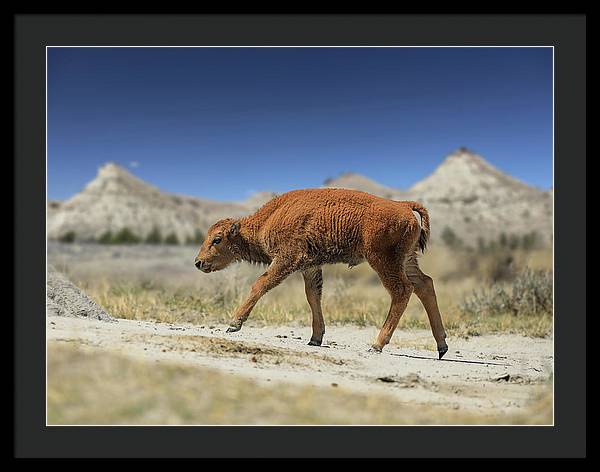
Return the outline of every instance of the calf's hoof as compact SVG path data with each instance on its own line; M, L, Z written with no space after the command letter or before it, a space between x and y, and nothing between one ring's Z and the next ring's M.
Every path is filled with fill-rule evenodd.
M322 344L322 340L317 340L311 339L308 343L309 346L321 346Z
M448 351L448 347L449 346L446 345L438 347L438 351L439 359L443 359L442 358L446 353Z
M370 347L367 352L372 353L381 353L383 348L378 346L374 345Z
M236 332L240 330L241 328L241 326L229 326L227 330L226 329L226 333Z

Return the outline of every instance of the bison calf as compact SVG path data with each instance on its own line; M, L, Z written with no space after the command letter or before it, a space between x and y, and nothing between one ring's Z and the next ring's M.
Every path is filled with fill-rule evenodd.
M379 352L389 342L413 291L417 294L427 313L440 358L447 352L446 336L438 307L432 279L420 270L417 261L417 249L424 250L429 236L429 218L426 209L417 202L387 200L364 192L341 189L308 189L291 191L272 199L255 213L239 220L223 219L211 227L195 261L196 267L206 273L223 269L236 260L269 264L268 268L254 283L248 297L235 313L227 332L239 331L260 298L294 272L302 271L307 299L313 314L311 345L321 346L325 328L321 307L322 277L321 265L345 262L353 267L365 259L377 273L391 297L391 307L381 330L371 349ZM420 215L421 224L415 213Z

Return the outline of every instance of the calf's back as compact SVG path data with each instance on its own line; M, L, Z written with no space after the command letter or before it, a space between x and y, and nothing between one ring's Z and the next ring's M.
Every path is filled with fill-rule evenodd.
M367 252L400 244L408 237L413 245L420 229L419 224L408 203L388 200L363 192L344 189L307 189L289 192L273 199L251 217L251 224L256 225L257 235L266 252L274 256L280 253L293 254L301 254L314 264L322 264L342 262L354 265L363 259Z

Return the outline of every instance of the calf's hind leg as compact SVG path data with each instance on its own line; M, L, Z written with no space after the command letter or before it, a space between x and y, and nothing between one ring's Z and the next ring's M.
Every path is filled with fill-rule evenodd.
M388 344L397 326L402 315L405 310L413 290L413 287L405 273L402 264L398 263L384 262L394 260L394 256L381 259L370 259L369 263L379 276L384 286L390 295L391 299L391 305L387 317L375 342L370 349L379 353L387 343Z
M325 330L325 326L321 306L322 284L322 271L321 267L315 267L303 271L303 276L305 284L305 293L312 312L312 334L311 339L308 344L315 346L321 346L323 337Z
M436 295L432 278L422 272L418 266L416 255L412 254L405 263L407 275L414 288L414 292L420 300L426 310L433 335L437 345L439 359L441 359L448 350L446 340L446 335L438 305Z

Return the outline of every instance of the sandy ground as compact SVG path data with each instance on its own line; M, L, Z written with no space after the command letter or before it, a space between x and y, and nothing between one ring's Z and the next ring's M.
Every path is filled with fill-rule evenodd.
M237 333L225 333L226 326L173 324L126 320L110 321L52 316L47 318L47 337L50 342L66 342L79 344L154 362L176 363L206 367L271 385L278 382L319 386L339 386L355 392L394 395L399 401L493 414L498 412L513 413L524 407L541 384L550 382L553 372L553 339L528 338L515 335L491 335L459 339L448 338L449 351L443 360L437 360L437 352L426 349L432 335L426 331L397 331L391 344L380 354L367 352L369 344L376 335L377 329L348 326L329 327L322 347L307 346L311 328L291 327L245 327Z

